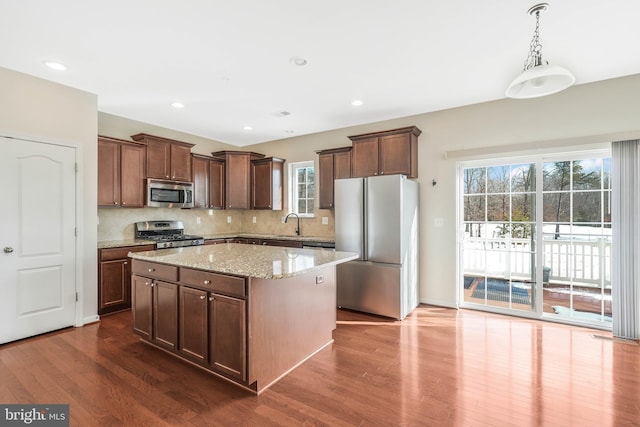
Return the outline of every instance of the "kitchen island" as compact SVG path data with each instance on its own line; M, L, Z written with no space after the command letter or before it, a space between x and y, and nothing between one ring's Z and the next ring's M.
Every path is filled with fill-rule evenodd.
M335 268L337 264L355 259L358 254L324 249L304 249L226 243L222 244L130 253L132 264L133 329L147 343L164 350L255 393L259 393L333 341L332 332L336 326L336 291Z

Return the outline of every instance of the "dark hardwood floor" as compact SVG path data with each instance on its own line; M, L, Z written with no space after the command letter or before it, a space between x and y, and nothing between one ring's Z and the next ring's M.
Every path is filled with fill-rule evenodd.
M140 342L132 332L129 311L103 317L101 322L80 328L69 329L0 346L0 403L70 403L71 425L84 426L268 426L272 425L381 426L608 426L640 425L640 347L637 342L612 339L611 334L594 330L470 311L421 306L401 323L339 309L335 341L258 397Z

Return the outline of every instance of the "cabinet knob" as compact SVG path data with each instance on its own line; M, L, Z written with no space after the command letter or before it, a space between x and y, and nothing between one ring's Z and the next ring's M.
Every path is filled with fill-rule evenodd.
M126 202L122 202L122 205L126 205Z
M384 175L384 172L381 172L380 175Z
M169 175L164 176L167 178L169 178Z
M213 295L212 297L211 295L209 298L209 301L213 301L214 299Z
M124 264L125 265L127 265L129 263L125 261Z
M267 245L267 242L262 242L262 245Z
M118 202L116 201L113 203L116 205L118 205Z
M374 176L379 175L376 173L374 173Z
M201 295L200 298L202 300L203 300L207 297L205 295Z
M149 286L150 284L150 282L145 282L145 286Z
M203 284L204 283L206 285L207 285L211 283L210 280L204 280Z
M9 254L7 253L11 253L15 250L11 247L4 247L3 252Z
M154 272L155 270L155 268L150 268L149 267L148 272Z

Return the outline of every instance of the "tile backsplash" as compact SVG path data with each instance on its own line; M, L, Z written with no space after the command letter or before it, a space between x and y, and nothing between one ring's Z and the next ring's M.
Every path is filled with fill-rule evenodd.
M224 210L145 208L134 209L120 208L99 208L98 213L99 220L98 227L98 241L131 239L135 236L134 223L139 221L156 220L179 220L184 223L185 233L204 235L220 233L243 233L281 235L295 235L296 221L295 217L291 217L285 225L281 222L287 211L247 210ZM314 218L302 218L300 222L301 236L328 237L332 238L334 234L334 216L332 210L319 210ZM327 224L321 224L324 217ZM232 222L227 222L229 216Z

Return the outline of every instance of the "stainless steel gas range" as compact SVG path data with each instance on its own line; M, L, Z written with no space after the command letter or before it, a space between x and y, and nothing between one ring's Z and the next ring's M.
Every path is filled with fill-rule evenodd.
M204 238L201 236L197 236L184 234L184 225L182 221L144 221L135 223L135 238L155 241L157 249L171 248L191 246L204 245Z

